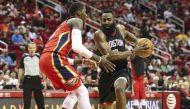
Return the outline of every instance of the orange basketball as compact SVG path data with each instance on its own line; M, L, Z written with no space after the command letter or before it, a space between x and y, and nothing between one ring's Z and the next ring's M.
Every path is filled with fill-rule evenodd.
M141 46L146 45L148 48L146 50L142 50L135 53L140 57L145 58L150 56L153 52L154 48L154 46L151 40L150 40L146 38L140 38L138 41L138 42L136 46Z

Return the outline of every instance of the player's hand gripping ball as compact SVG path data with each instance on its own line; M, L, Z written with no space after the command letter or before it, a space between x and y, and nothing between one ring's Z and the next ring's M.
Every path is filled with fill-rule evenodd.
M153 45L152 41L146 38L140 38L137 43L136 45L137 47L140 46L146 46L146 49L141 50L137 51L136 50L136 55L138 55L140 57L145 58L150 56L151 55L152 55L154 49L154 45Z

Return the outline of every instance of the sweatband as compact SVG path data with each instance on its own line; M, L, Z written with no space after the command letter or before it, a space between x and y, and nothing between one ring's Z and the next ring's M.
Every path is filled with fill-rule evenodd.
M82 43L82 39L81 30L77 29L72 29L71 35L72 43L72 47L73 51L74 51L79 54L83 56L88 59L92 57L93 53L86 48Z

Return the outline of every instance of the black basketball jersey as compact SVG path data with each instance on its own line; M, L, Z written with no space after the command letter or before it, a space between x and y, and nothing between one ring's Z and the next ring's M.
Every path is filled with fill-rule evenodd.
M112 51L125 51L125 41L120 32L116 27L116 33L113 35L109 35L109 36L104 33L105 34L106 40L108 43ZM127 60L125 59L120 59L122 60L113 61L113 62L116 66L115 70L120 70L127 67Z

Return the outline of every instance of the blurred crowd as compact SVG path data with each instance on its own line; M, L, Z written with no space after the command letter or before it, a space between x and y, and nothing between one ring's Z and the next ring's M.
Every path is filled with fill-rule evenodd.
M145 0L155 5L158 9L157 15L145 7L139 5L140 0L109 0L109 2L106 0L81 0L92 8L87 7L88 9L90 19L96 22L100 22L100 10L107 8L111 8L114 12L115 17L139 29L132 31L126 24L126 28L140 38L144 37L152 40L155 46L159 50L155 50L154 55L146 59L145 66L146 67L145 76L146 91L150 91L175 90L179 91L185 95L185 99L189 95L190 71L190 29L188 25L190 21L190 2L187 0ZM70 4L70 3L63 0L53 0L63 8L61 15L45 5L36 4L34 0L0 0L0 40L8 44L8 48L4 47L4 45L0 45L0 90L5 89L16 89L18 66L23 53L28 51L26 49L27 43L32 41L37 44L39 53L41 52L45 43L56 28L68 15L67 10ZM81 73L82 80L89 90L97 92L98 75L99 71L90 70L84 66L75 66L77 70ZM93 37L94 29L87 26L83 34L84 45L93 52L96 52L96 48L93 42ZM184 20L186 25L185 31L184 31L169 20L172 14ZM71 51L69 56L72 58L81 58L77 54ZM53 90L51 82L47 81L48 85L46 89ZM131 68L129 63L127 67ZM166 52L159 52L164 51Z

